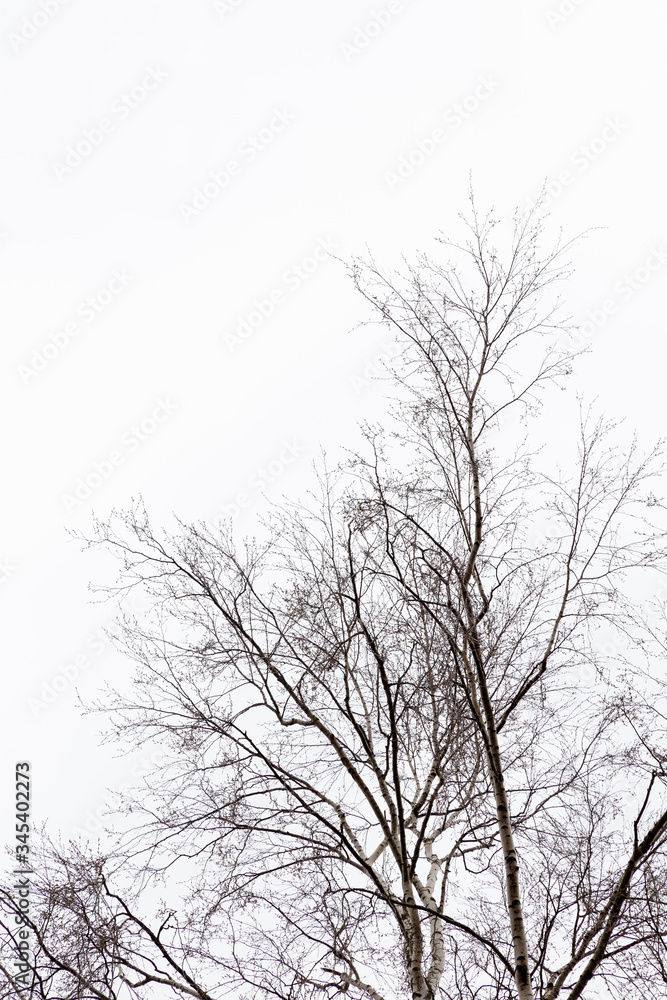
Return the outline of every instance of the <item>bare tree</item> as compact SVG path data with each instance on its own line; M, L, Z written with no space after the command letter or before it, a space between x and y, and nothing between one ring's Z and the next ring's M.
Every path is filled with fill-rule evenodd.
M518 218L505 256L492 248L493 219L478 219L473 210L467 243L442 245L458 263L420 258L403 278L384 275L373 262L354 262L351 276L379 320L394 331L402 348L392 372L395 402L387 430L366 426L363 449L333 473L321 472L317 500L278 508L264 525L260 540L236 544L230 530L180 523L173 532L156 532L140 504L97 525L92 543L115 551L121 559L120 595L141 587L153 610L146 618L122 617L116 638L138 665L132 693L111 692L101 708L113 711L113 736L123 747L157 740L170 758L128 807L132 830L105 852L46 842L34 865L32 931L36 944L29 988L13 992L9 958L3 961L7 996L50 998L191 997L334 997L487 1000L665 996L667 977L665 946L667 811L661 632L637 601L630 570L642 570L653 582L665 567L665 532L648 518L663 511L647 483L661 471L660 447L643 456L633 442L620 456L614 428L580 408L578 456L568 473L529 448L542 398L570 372L571 359L560 347L551 285L564 275L561 247L543 254L537 217ZM7 886L5 906L17 907Z

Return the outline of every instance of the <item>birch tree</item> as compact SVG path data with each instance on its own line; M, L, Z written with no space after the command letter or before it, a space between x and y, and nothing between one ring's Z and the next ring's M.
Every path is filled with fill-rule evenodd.
M384 427L365 426L360 449L331 473L321 468L314 495L276 509L252 540L238 541L230 524L178 524L172 531L155 530L141 504L98 524L88 544L108 548L120 557L119 596L141 589L152 613L120 618L115 640L138 665L132 692L109 691L98 710L112 713L111 737L125 747L158 743L168 759L127 807L124 834L112 850L44 842L34 861L32 928L36 943L30 988L18 987L4 958L5 996L60 998L234 997L486 1000L664 996L667 977L665 946L667 817L662 604L639 606L637 578L651 594L666 566L662 508L650 485L661 472L661 446L644 454L634 442L619 451L619 430L579 404L578 435L565 470L546 460L534 438L543 402L559 420L572 358L562 347L553 284L564 276L563 247L544 253L542 227L534 215L517 219L505 253L493 248L494 222L473 213L466 243L440 241L438 261L422 256L400 276L386 274L372 261L353 261L349 273L377 320L395 333L399 350L387 378L395 401Z

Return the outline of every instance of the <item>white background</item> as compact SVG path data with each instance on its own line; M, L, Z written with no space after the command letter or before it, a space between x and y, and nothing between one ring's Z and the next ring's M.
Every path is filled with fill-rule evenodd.
M3 690L0 786L3 841L11 840L13 763L28 758L34 771L34 819L67 836L95 825L109 788L120 788L145 762L98 745L97 721L81 716L74 691L90 699L104 681L121 682L130 669L115 652L95 644L94 631L109 622L110 608L89 602L87 582L110 582L110 565L67 538L67 529L88 530L93 509L100 516L142 494L156 524L167 523L172 511L187 519L212 518L246 493L240 526L249 533L266 500L254 484L268 466L268 499L305 491L319 449L355 445L358 420L383 415L383 389L370 381L388 338L380 331L353 327L368 314L338 261L327 259L299 281L284 279L324 240L342 260L370 249L380 263L434 249L433 236L455 224L472 177L479 205L505 217L536 198L547 180L553 228L568 237L598 226L574 252L575 273L564 292L574 321L599 320L606 300L615 308L587 339L593 349L579 364L578 385L611 416L625 417L648 445L662 431L666 266L641 270L654 249L666 248L664 18L656 1L401 0L387 16L387 2L301 0L94 0L44 1L4 0L0 20L3 108L0 228L4 510L0 533ZM182 207L232 158L241 170L195 214ZM285 298L245 341L230 343L240 321L278 290ZM89 496L73 504L76 487L116 450L123 460ZM447 136L404 180L394 176L414 152L439 127ZM273 121L277 110L288 122L251 161L240 150ZM571 393L553 413L549 443L559 447ZM116 270L132 277L107 306L103 293ZM150 415L161 399L174 411L152 431ZM88 323L85 300L92 296L101 311ZM630 293L624 275L638 271L637 290ZM78 332L66 343L61 331L74 321ZM153 91L140 90L148 72ZM102 141L87 147L86 132Z

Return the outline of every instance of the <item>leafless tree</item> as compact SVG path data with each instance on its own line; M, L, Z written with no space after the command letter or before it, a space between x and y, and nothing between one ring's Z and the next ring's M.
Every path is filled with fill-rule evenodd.
M654 584L666 566L662 506L647 486L661 470L660 446L644 456L633 442L620 454L616 429L580 406L578 453L564 472L534 447L543 399L559 420L564 410L552 392L570 372L571 358L561 347L552 284L564 276L563 247L541 252L542 225L534 215L516 219L506 255L493 249L493 219L476 217L474 206L466 243L441 245L457 262L420 259L401 278L383 274L372 260L350 267L357 288L401 345L392 372L395 402L386 430L368 426L361 449L332 473L321 471L315 500L278 508L250 542L236 543L230 527L181 524L170 532L154 531L141 504L96 526L93 543L120 555L119 594L141 588L152 610L145 618L122 617L116 639L138 664L132 693L110 691L102 707L113 712L113 736L123 747L157 740L169 758L128 806L131 829L106 850L46 842L34 860L32 927L35 949L30 975L18 986L11 973L11 920L5 921L4 995L26 998L233 997L487 1000L665 996L667 985L667 795L662 632L639 602L632 569ZM3 894L9 912L17 906L7 885Z

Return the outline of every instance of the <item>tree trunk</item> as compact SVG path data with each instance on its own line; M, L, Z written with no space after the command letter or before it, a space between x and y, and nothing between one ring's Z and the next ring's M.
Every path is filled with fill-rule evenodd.
M515 978L518 1000L534 1000L529 967L527 943L523 918L519 879L519 872L507 798L501 766L500 755L495 730L490 735L492 762L492 776L498 823L504 860L508 911L509 911L515 967Z

